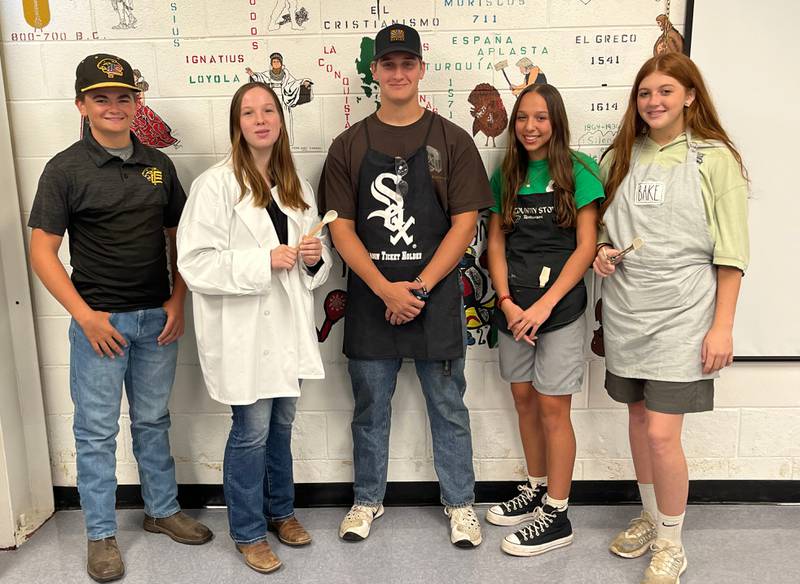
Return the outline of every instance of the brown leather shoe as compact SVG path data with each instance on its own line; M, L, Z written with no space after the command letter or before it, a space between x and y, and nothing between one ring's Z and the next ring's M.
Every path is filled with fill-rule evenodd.
M99 540L88 540L87 561L87 571L90 577L97 582L103 583L120 579L124 574L124 566L120 551L114 536Z
M244 560L247 565L254 570L261 573L267 573L275 571L282 565L280 560L272 550L268 542L262 540L252 544L236 544L237 550L243 554Z
M310 535L302 526L295 516L286 519L277 521L268 521L268 531L277 532L279 540L286 545L295 546L302 546L311 543L312 539Z
M157 533L164 533L177 542L190 545L198 545L203 544L209 541L213 538L213 534L210 529L203 524L181 511L165 518L153 518L146 514L144 519L143 526L146 531Z

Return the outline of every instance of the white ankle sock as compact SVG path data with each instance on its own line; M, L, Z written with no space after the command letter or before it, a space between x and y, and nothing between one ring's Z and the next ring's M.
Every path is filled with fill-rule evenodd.
M537 477L533 477L535 476L528 475L528 480L531 486L535 486L536 484L540 484L546 486L547 484L547 476Z
M654 521L658 518L658 511L654 487L653 483L637 483L644 511L648 512Z
M657 538L666 540L678 547L682 547L681 533L685 515L685 512L679 515L671 516L659 512L657 524Z
M547 504L555 508L560 509L566 509L568 506L568 498L562 499L564 500L552 498L548 493L543 500L543 504Z

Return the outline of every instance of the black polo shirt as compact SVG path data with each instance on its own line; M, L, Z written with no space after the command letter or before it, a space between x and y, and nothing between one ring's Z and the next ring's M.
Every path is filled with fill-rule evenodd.
M78 292L92 309L114 312L160 307L170 297L164 229L177 226L186 198L172 163L164 153L144 145L132 134L133 154L126 162L107 152L87 131L83 138L50 160L40 178L28 225L61 236L68 230L73 283Z

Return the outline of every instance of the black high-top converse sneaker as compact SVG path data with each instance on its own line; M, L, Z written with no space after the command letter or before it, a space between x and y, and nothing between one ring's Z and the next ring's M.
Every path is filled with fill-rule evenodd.
M567 516L567 509L558 509L546 504L534 511L533 521L514 533L505 537L501 545L501 549L508 554L518 556L531 556L541 554L554 549L568 545L573 542L573 534L570 521Z
M544 485L538 484L531 486L530 482L517 486L519 494L507 501L491 507L486 511L486 520L495 525L508 526L530 521L534 516L534 510L542 504L542 499L548 488Z

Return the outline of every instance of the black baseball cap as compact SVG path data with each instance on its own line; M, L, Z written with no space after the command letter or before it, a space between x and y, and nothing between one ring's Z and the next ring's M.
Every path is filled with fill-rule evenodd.
M378 32L375 38L375 52L373 60L376 61L387 54L393 52L406 52L422 58L422 48L419 34L414 28L401 24L393 24L384 28Z
M133 71L128 62L116 56L108 54L96 54L85 57L77 66L75 87L76 95L80 95L89 90L110 87L120 87L139 92L140 88L136 86Z

